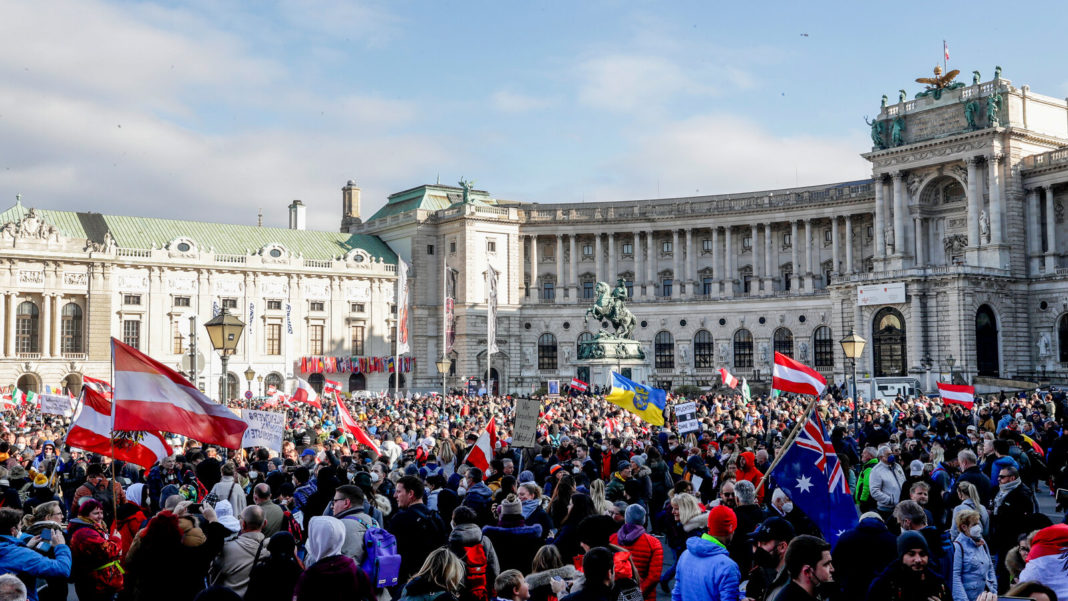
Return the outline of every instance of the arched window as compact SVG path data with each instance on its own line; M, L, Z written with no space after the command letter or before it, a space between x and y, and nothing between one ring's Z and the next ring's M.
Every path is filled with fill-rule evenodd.
M714 344L712 334L706 330L700 330L695 335L693 341L695 368L714 368Z
M541 335L538 341L538 370L554 370L558 368L557 353L557 341L554 335L550 333L546 333Z
M321 395L323 390L324 383L325 377L320 373L313 373L309 375L307 381L317 393Z
M793 336L791 331L786 328L779 328L774 332L773 339L773 345L774 351L782 354L793 359L794 351Z
M751 333L745 329L740 329L734 334L733 341L734 367L740 369L749 368L753 368L753 339Z
M976 363L978 375L982 376L999 377L999 353L997 319L991 307L987 305L981 305L977 311L975 324L976 342Z
M674 341L672 335L666 331L661 331L655 336L654 343L654 355L655 359L654 364L656 369L668 369L674 367Z
M814 331L813 338L814 367L819 368L832 368L834 359L833 355L834 343L831 330L828 326L820 326Z
M903 376L907 375L907 357L906 350L905 323L901 313L892 308L886 307L877 312L873 320L873 347L874 373L875 377L884 377Z
M284 381L282 376L276 372L273 372L265 376L263 384L264 384L264 392L266 395L271 385L275 386L276 390L284 392L283 387L283 383Z
M61 345L61 352L66 353L84 353L83 346L82 326L83 320L83 313L81 307L74 303L67 303L62 310L62 319L61 332L62 336Z
M350 374L348 385L350 392L364 390L366 390L366 378L363 373Z
M231 372L226 375L227 387L227 399L235 399L241 396L237 375Z
M582 349L583 343L594 339L594 335L590 332L587 331L580 334L578 337L576 344L576 357L583 358Z
M25 301L18 305L16 316L16 351L20 353L35 353L40 352L39 335L39 311L37 305L30 301Z
M1068 362L1068 313L1060 318L1058 325L1058 337L1059 359L1062 364Z

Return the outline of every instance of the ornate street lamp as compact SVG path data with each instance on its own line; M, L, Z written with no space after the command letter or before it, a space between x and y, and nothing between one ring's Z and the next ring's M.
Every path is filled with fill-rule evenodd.
M954 374L955 376L954 368L956 361L952 354L949 354L945 360L949 368L950 374L950 383L952 384L954 381Z
M264 378L262 375L260 375L256 377L258 384L261 396L262 395L264 394L263 382Z
M220 403L225 403L227 397L228 369L227 369L229 357L235 353L245 325L240 319L232 315L224 308L221 313L204 324L213 348L220 353L222 369L219 386L219 397Z
M840 341L845 357L849 359L851 363L853 386L853 401L854 435L859 437L859 414L858 410L859 404L857 384L857 379L856 362L861 356L867 341L856 334L852 329L849 334Z
M257 374L255 372L251 365L245 370L244 374L246 378L248 386L248 392L251 392L251 383Z
M447 374L451 367L452 362L444 353L441 358L435 364L439 374L442 376L442 412L444 413L445 409L446 395L447 394L446 387L446 380Z

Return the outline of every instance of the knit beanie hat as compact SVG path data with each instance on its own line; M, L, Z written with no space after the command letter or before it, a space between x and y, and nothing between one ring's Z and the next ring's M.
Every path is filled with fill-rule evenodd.
M646 510L639 504L632 504L627 507L625 513L625 524L644 525L646 518Z
M528 482L535 482L535 477L532 471L525 470L520 473L518 482L521 484Z
M897 543L898 555L901 559L909 550L919 549L929 555L930 550L927 542L923 535L915 531L908 531L901 534L898 538Z
M515 495L509 495L501 504L501 516L510 515L515 515L522 516L522 504Z
M724 505L718 505L709 511L707 523L708 529L708 534L717 538L724 538L729 536L733 533L737 526L737 517L732 509Z

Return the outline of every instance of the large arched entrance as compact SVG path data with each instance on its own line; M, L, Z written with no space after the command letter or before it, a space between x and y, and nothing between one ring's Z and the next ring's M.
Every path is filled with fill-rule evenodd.
M877 312L873 321L873 372L875 377L882 377L903 376L907 375L907 353L905 323L902 314L895 309L887 307Z
M497 368L491 368L489 374L489 380L492 381L492 390L489 390L489 394L494 396L499 395L500 387L500 377ZM490 386L489 382L486 383L487 387Z
M40 378L36 374L26 373L19 377L16 383L16 387L21 391L26 392L31 391L38 394L41 390Z
M397 379L399 375L399 388L405 388L405 378L403 374L397 374L395 373L390 375L389 380L389 388L391 389L398 388L397 383Z
M975 321L976 351L976 360L977 372L979 376L999 377L999 350L997 320L992 308L988 305L981 305L977 311Z
M316 393L321 395L323 390L325 377L320 373L313 373L309 375L308 380L307 380L310 386L314 389Z
M366 390L366 377L361 373L350 374L348 384L350 392Z
M65 391L73 395L77 396L80 392L83 384L82 375L78 373L69 373L64 380L65 384Z

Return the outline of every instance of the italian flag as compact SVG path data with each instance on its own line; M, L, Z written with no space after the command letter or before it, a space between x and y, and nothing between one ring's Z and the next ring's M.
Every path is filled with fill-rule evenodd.
M17 404L24 405L32 403L36 404L38 395L32 391L22 391L16 388L12 393L12 401Z

